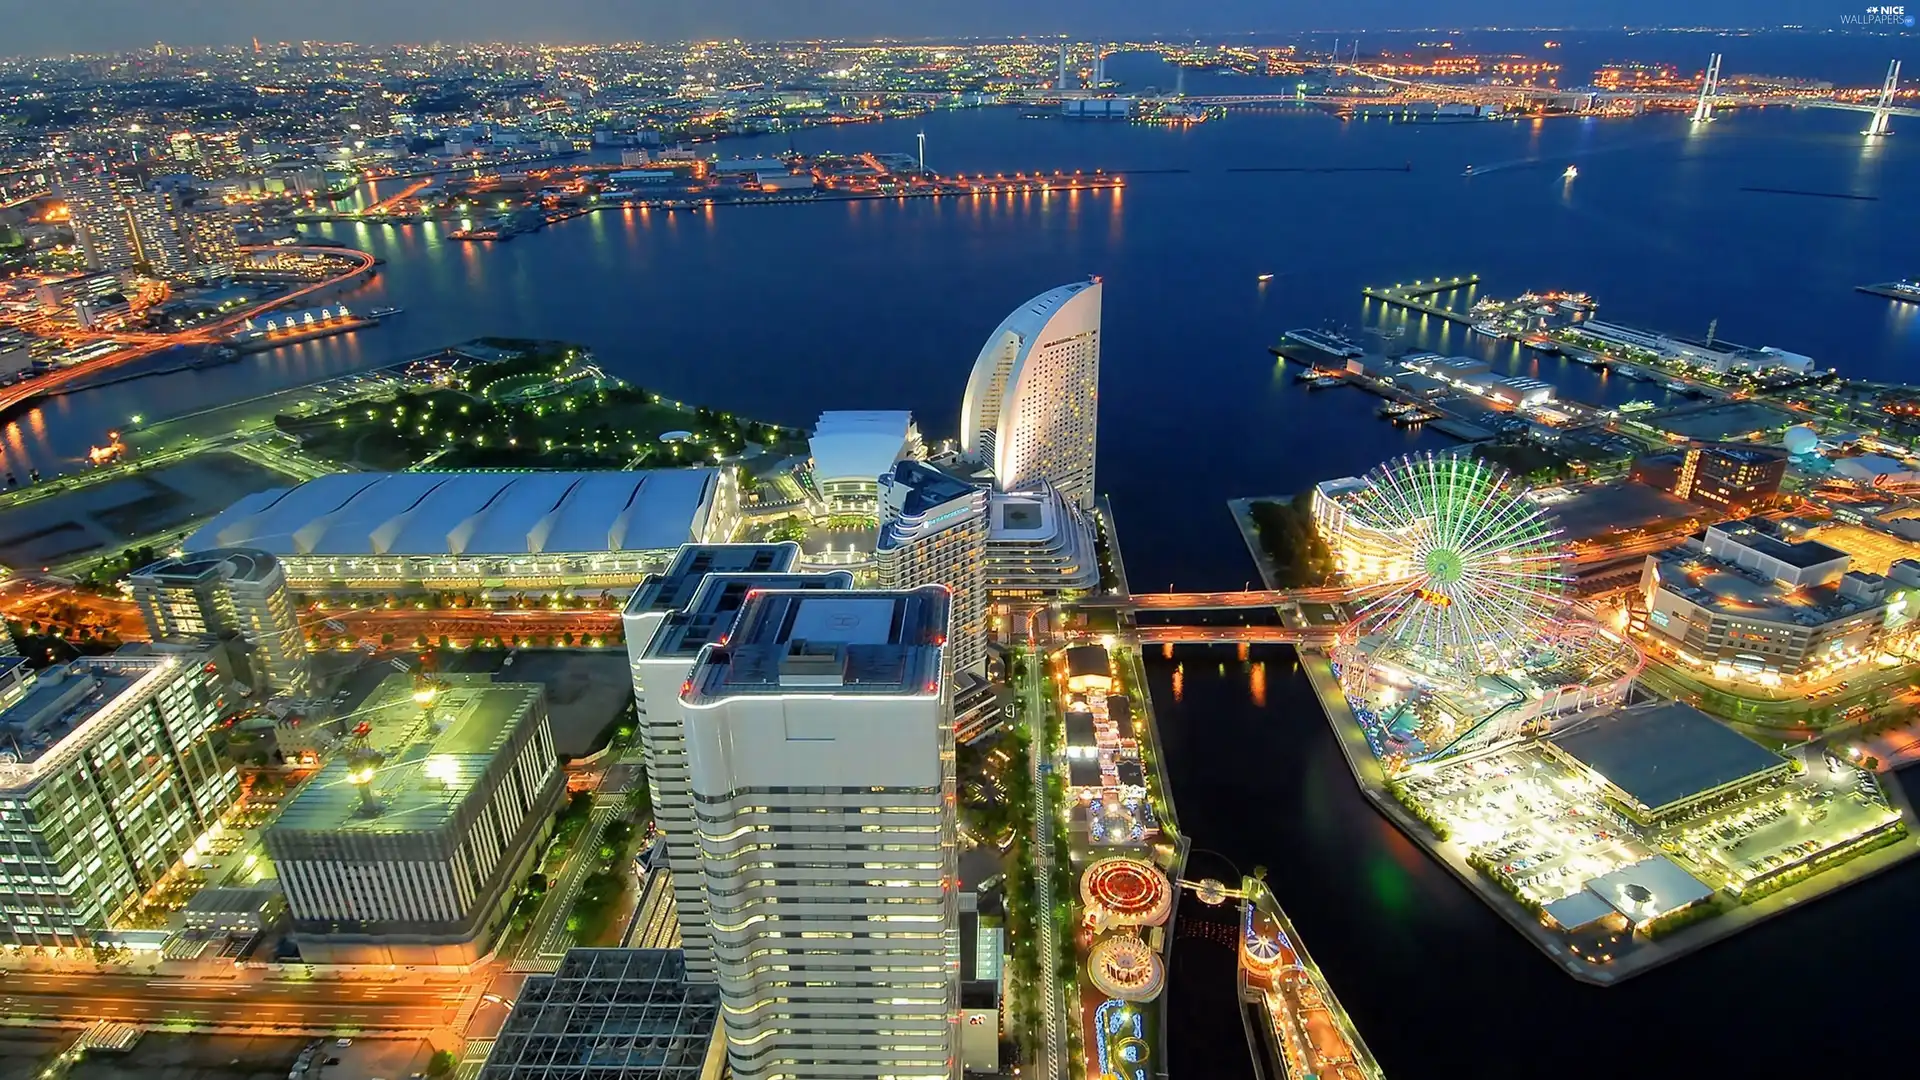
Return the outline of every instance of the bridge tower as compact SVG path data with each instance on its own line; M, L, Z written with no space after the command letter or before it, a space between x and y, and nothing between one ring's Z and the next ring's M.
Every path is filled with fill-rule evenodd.
M1183 65L1176 66L1176 86L1174 94L1175 98L1183 98L1186 96L1184 87L1186 67Z
M1710 122L1713 118L1713 99L1717 95L1722 62L1722 53L1713 53L1701 87L1700 95L1691 119L1696 123Z
M1891 61L1881 94L1875 107L1869 127L1864 134L1871 136L1882 136L1891 134L1890 123L1891 111L1898 85L1901 68L1901 61L1896 59Z
M1059 47L1058 64L1058 73L1056 85L1056 90L1063 91L1067 88L1068 68L1068 47L1064 43Z

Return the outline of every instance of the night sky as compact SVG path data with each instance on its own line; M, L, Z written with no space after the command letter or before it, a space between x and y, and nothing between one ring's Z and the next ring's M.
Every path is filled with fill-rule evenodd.
M249 39L391 42L679 40L724 37L1038 35L1064 33L1092 37L1192 33L1212 36L1244 31L1332 30L1505 25L1597 28L1623 25L1770 26L1789 23L1838 28L1841 16L1861 11L1867 0L1343 0L1337 4L1314 0L318 0L298 3L255 0L0 0L0 55L40 55L144 47L159 41L181 45L246 43Z

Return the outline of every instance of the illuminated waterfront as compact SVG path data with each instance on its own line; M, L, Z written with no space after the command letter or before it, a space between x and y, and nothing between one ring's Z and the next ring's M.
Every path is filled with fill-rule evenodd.
M487 332L586 341L607 369L660 392L802 424L824 408L911 407L929 432L952 431L967 361L982 330L1040 285L1101 272L1112 292L1105 347L1102 486L1112 492L1129 567L1140 590L1236 588L1253 573L1224 503L1251 492L1289 492L1446 439L1400 431L1373 417L1377 401L1348 389L1309 396L1264 351L1286 328L1369 317L1358 289L1408 276L1477 272L1495 296L1537 287L1591 290L1612 319L1697 333L1715 316L1730 337L1800 350L1861 377L1902 377L1920 357L1915 308L1853 294L1851 285L1912 273L1914 209L1895 196L1920 182L1920 151L1896 139L1863 150L1853 116L1792 113L1729 117L1696 135L1679 119L1458 126L1342 124L1306 113L1235 116L1187 130L1031 121L1007 110L930 116L928 157L942 168L1191 168L1189 173L1135 175L1120 195L986 197L967 201L726 208L709 214L597 214L498 246L449 243L437 227L331 226L322 231L387 260L355 305L405 308L381 329L296 345L218 369L131 383L51 402L6 434L8 458L41 461L82 453L108 426L378 364ZM1759 981L1810 939L1835 955L1835 981L1870 991L1892 986L1869 957L1869 926L1886 925L1920 893L1920 873L1904 869L1634 983L1602 992L1571 983L1370 808L1354 787L1311 696L1278 648L1244 671L1231 648L1188 651L1177 701L1169 662L1151 658L1176 798L1195 845L1269 867L1274 888L1389 1075L1537 1076L1543 1060L1574 1076L1563 1040L1575 1016L1617 1033L1637 1030L1632 1018L1687 1008L1719 1060L1759 1067L1767 1050L1748 1034L1751 1003L1714 992ZM1241 1076L1237 1017L1214 996L1206 943L1182 936L1169 974L1174 1075ZM1408 335L1445 352L1475 352L1559 384L1568 396L1616 404L1653 390L1467 335L1465 327L1413 322ZM908 149L918 123L799 133L800 149ZM1370 165L1405 161L1412 174L1238 174L1226 169L1286 163ZM1772 185L1881 194L1879 203L1738 194L1762 170ZM1410 1005L1463 991L1503 1006L1409 1020ZM783 139L720 144L726 155L785 148ZM1789 232L1836 256L1803 266L1810 249L1778 242ZM1529 163L1462 180L1464 163ZM1469 1049L1496 1044L1510 1051L1493 1063ZM1560 170L1576 160L1582 174L1569 188Z
M1884 954L1884 930L1920 899L1920 865L1909 864L1623 985L1602 989L1575 983L1371 807L1354 783L1311 690L1285 647L1255 647L1243 662L1232 647L1181 647L1170 660L1151 648L1147 665L1168 757L1172 793L1197 847L1189 874L1230 872L1221 854L1248 872L1257 863L1388 1076L1436 1075L1519 1080L1548 1074L1572 1078L1617 1078L1622 1060L1646 1060L1672 1046L1671 1036L1646 1018L1683 1015L1689 1054L1714 1060L1728 1074L1770 1075L1778 1050L1752 1032L1753 997L1734 988L1772 985L1781 961L1819 944L1823 981L1866 1000L1904 985L1909 966ZM1248 1079L1231 1000L1232 952L1209 938L1182 932L1169 977L1172 1075ZM1856 1046L1855 1068L1892 1070L1906 1052L1887 1042ZM1606 1055L1569 1052L1569 1032L1604 1033L1611 1050ZM1482 1002L1422 1017L1421 1001Z
M1893 196L1920 183L1920 147L1889 139L1865 149L1848 114L1777 112L1730 117L1695 135L1681 118L1460 125L1346 124L1307 113L1236 116L1188 130L1023 120L1016 109L931 115L927 153L942 168L1192 168L1190 173L1132 175L1123 193L733 208L698 214L594 214L503 245L450 244L435 226L326 226L322 231L386 259L375 284L347 299L406 310L378 329L283 348L224 368L133 383L54 401L5 434L9 460L39 463L76 456L135 413L162 414L393 360L486 332L588 342L608 370L654 389L796 424L832 406L911 406L928 430L951 430L966 359L979 330L1042 283L1101 272L1114 296L1102 400L1103 426L1127 436L1106 441L1102 464L1142 586L1236 587L1247 575L1223 502L1255 490L1292 491L1329 476L1357 473L1398 451L1445 444L1441 435L1406 435L1373 418L1374 400L1346 390L1308 396L1264 352L1288 327L1379 316L1358 289L1421 274L1479 272L1489 294L1559 286L1593 291L1610 319L1697 333L1716 315L1726 336L1800 350L1861 377L1898 377L1920 360L1920 308L1853 293L1854 283L1911 272L1913 206ZM1445 352L1478 352L1561 385L1564 395L1611 403L1662 393L1416 316L1409 334ZM800 148L907 148L919 126L898 123L799 133ZM1252 174L1224 170L1278 162L1395 163L1412 159L1413 174ZM1774 184L1886 194L1878 203L1741 194L1736 189L1763 167ZM1804 264L1805 248L1775 242L1788 231L1850 257ZM1464 180L1461 164L1532 159L1542 164ZM785 139L719 143L726 154L784 148ZM1580 160L1583 175L1569 188L1558 166ZM1157 529L1147 518L1219 526Z

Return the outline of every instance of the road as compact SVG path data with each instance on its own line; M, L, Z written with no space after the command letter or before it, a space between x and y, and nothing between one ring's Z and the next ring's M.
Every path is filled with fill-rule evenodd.
M1041 1074L1044 1080L1064 1080L1067 1065L1066 1034L1061 1016L1061 991L1057 975L1057 945L1055 940L1052 897L1053 835L1051 805L1046 782L1052 765L1047 756L1048 720L1042 693L1042 656L1037 647L1027 655L1024 674L1030 744L1029 765L1034 794L1033 840L1040 979L1043 1018Z
M397 607L354 610L335 610L324 613L324 619L347 627L341 636L362 644L382 644L384 636L391 635L393 644L406 645L424 636L433 645L445 636L451 644L465 646L482 637L552 637L570 633L582 641L597 636L616 645L621 638L620 612L613 610L494 609L482 608L429 609Z
M1306 630L1277 626L1143 626L1136 627L1136 638L1142 644L1224 644L1238 643L1279 644L1305 644L1328 648L1338 639L1338 631L1321 628Z
M198 1027L260 1026L286 1030L336 1032L450 1029L461 1008L481 987L466 983L414 984L407 985L331 980L298 981L214 980L100 974L15 972L0 980L0 1007L10 1019L44 1020L103 1019L164 1027L183 1024Z
M1270 608L1289 603L1344 603L1363 598L1383 585L1363 588L1335 586L1278 590L1248 590L1186 593L1137 593L1122 597L1089 597L1076 601L1076 606L1083 608L1129 608L1139 610L1209 610L1251 608Z
M78 339L126 341L127 348L92 360L55 370L0 390L0 415L30 400L71 387L76 382L172 346L214 343L251 317L297 301L322 290L336 287L373 268L373 255L352 249L325 248L312 251L348 260L351 265L342 272L295 289L285 294L191 330L168 333L133 332L95 335L72 335ZM241 253L256 252L287 253L290 249L282 247L251 247L238 249Z
M605 828L623 809L617 797L609 797L591 811L588 822L579 835L558 880L549 889L534 917L525 939L512 961L512 969L519 971L552 971L574 942L573 934L567 927L568 917L588 873L597 862L597 851Z

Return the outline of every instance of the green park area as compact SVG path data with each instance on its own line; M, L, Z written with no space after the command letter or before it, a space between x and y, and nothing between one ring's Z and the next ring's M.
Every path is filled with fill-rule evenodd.
M1312 518L1310 494L1304 493L1289 500L1273 499L1254 500L1246 504L1249 517L1275 586L1282 588L1312 587L1327 584L1337 570L1332 552L1320 537Z
M305 416L281 415L274 420L280 430L300 440L305 452L336 463L372 470L397 470L424 465L439 469L486 468L596 469L662 467L703 464L744 451L749 442L770 448L802 440L800 431L738 418L729 413L676 401L600 373L580 347L551 342L489 341L505 358L463 370L445 387L403 391L389 401L353 403Z

